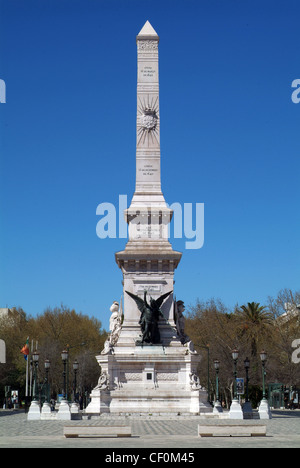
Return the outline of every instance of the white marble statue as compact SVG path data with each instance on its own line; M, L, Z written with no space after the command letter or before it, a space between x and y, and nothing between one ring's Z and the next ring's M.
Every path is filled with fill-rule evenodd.
M100 354L114 354L114 347L118 340L122 326L122 310L117 301L114 301L111 307L110 306L111 315L109 323L109 327L110 333L107 339L104 344L104 348Z

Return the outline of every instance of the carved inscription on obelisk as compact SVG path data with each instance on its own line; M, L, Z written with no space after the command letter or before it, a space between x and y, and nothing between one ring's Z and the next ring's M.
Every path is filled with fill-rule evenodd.
M160 127L159 104L159 84L158 61L158 47L159 37L148 21L137 36L138 67L137 78L137 130L136 153L136 192L161 192L160 167Z

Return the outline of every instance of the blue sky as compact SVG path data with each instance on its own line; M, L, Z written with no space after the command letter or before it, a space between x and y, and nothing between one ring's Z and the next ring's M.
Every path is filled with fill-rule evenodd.
M173 248L184 252L175 276L175 293L187 306L212 297L219 298L229 307L251 301L264 302L284 287L299 291L300 267L300 249L299 245L300 105L292 102L292 80L300 78L299 1L177 0L47 0L0 0L0 78L6 82L6 104L0 103L0 263L0 307L21 306L29 314L35 315L62 303L81 312L99 318L107 328L112 301L120 299L122 292L122 275L114 259L114 252L125 249L126 239L99 239L96 234L96 207L103 202L118 204L119 194L126 194L130 202L135 187L136 35L148 19L159 35L162 190L168 203L205 203L205 244L200 250L185 250L186 239L171 239Z

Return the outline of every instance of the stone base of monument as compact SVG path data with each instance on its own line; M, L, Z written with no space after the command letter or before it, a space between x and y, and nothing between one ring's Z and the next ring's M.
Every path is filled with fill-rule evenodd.
M181 344L174 334L174 330L169 326L161 325L162 345L136 345L140 331L137 326L133 334L132 326L127 328L125 323L122 328L121 334L117 345L114 349L114 354L102 354L96 357L102 371L98 386L91 392L91 401L84 413L92 415L106 413L114 415L134 414L197 415L201 413L212 412L212 408L207 402L207 392L201 387L199 379L196 374L202 356L189 353L187 346Z
M40 420L41 416L40 407L39 402L33 400L31 403L27 417L28 420Z
M248 401L249 402L245 402L242 408L243 414L243 418L246 419L253 419L254 417L254 416L251 403Z
M223 409L219 400L217 400L214 405L213 412L213 414L218 415L221 413L223 413Z
M238 400L237 399L233 399L230 409L229 414L229 419L243 419L243 412L240 404Z
M266 399L263 399L260 404L258 413L259 413L260 420L261 419L272 419L272 416L268 402Z
M70 409L71 417L72 420L77 420L82 419L81 413L79 409L79 405L75 402L74 401L71 405Z
M54 415L55 416L51 410L51 406L50 403L46 402L44 402L42 408L40 416L41 421L42 420L50 420L54 419Z
M59 407L57 414L57 419L60 420L70 420L71 418L71 414L70 407L68 401L63 399L60 404Z

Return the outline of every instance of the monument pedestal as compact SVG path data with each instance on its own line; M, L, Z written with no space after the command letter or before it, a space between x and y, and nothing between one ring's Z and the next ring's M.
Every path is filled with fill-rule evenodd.
M201 387L197 373L197 368L202 358L197 354L191 354L186 345L182 345L176 336L176 331L169 325L161 323L160 330L162 341L162 345L136 345L140 334L139 328L123 325L118 342L114 349L114 354L100 355L96 357L102 371L98 385L91 394L91 402L85 413L99 414L101 413L124 414L197 414L212 411L207 401L207 392Z
M214 405L213 412L213 414L218 415L220 414L218 413L223 413L223 410L221 404L219 400L217 400Z
M253 419L253 412L251 403L248 401L249 402L245 402L242 408L243 414L243 418L246 419Z
M44 402L42 408L40 418L42 420L46 420L53 419L52 413L51 411L51 407L50 403L46 402Z
M229 412L229 419L243 419L243 414L241 406L238 400L239 399L233 399Z
M259 415L260 419L272 419L272 414L267 399L263 399L260 404L259 409Z
M60 420L71 420L71 416L70 407L68 402L66 399L62 399L57 413L57 419Z
M41 416L40 406L38 401L33 400L31 403L27 417L28 420L40 420Z

